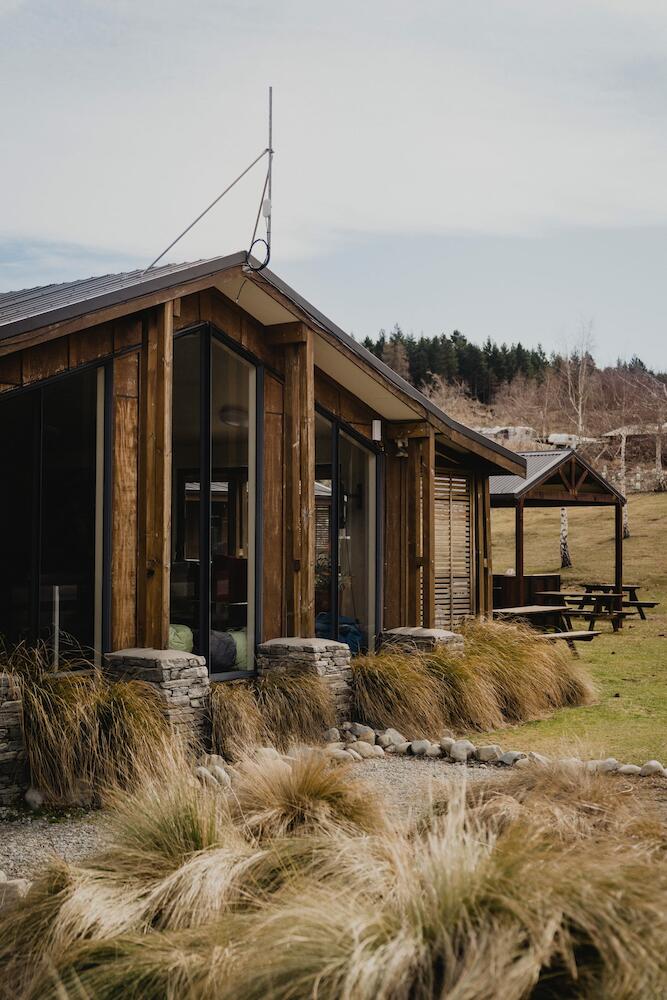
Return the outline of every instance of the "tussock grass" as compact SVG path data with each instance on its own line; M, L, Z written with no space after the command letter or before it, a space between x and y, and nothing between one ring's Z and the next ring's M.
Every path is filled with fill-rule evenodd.
M53 863L24 900L0 918L0 996L31 998L170 998L182 1000L340 1000L427 1000L443 996L474 1000L573 997L615 1000L663 996L667 990L667 872L656 855L656 836L645 827L628 827L619 815L641 814L644 800L617 777L536 768L511 774L502 794L517 803L514 812L499 805L500 785L462 782L433 808L427 822L410 829L372 818L358 784L345 768L328 768L323 754L310 750L291 759L244 760L236 769L233 794L195 783L181 761L168 763L162 778L114 802L114 843L86 867ZM614 795L628 796L614 809Z
M143 762L151 760L169 744L169 731L157 692L150 685L137 681L110 681L75 649L64 670L53 671L49 648L42 643L33 648L23 644L0 654L0 668L16 677L23 703L25 737L32 782L51 804L96 804L103 789L113 784L128 785Z
M269 734L257 701L253 687L245 681L212 684L211 693L211 712L212 744L216 752L231 760L245 752L248 748L268 740Z
M437 734L448 722L444 712L441 688L435 675L429 671L425 657L394 652L383 652L377 655L357 656L352 661L352 688L353 700L352 715L354 719L379 728L393 727L405 734L407 738Z
M238 777L234 784L234 810L237 819L251 837L262 843L269 839L339 830L372 832L385 828L383 813L379 802L366 783L355 778L347 768L333 767L322 752L308 748L300 748L289 759L246 758L237 768Z
M428 654L385 652L353 660L353 691L355 715L374 726L392 726L410 735L436 736L446 727L458 730L492 730L515 722L541 719L558 708L592 703L595 689L585 669L565 650L541 639L528 627L471 619L461 627L465 642L464 652L451 652L445 645Z
M269 744L286 751L292 744L321 742L323 733L335 723L335 706L330 690L319 675L306 673L297 669L272 672L252 680L214 685L212 695L212 741L214 750L231 760L241 757L258 744Z

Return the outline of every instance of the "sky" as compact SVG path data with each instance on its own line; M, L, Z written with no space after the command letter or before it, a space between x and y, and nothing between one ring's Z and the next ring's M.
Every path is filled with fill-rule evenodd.
M274 87L273 270L358 339L398 325L417 336L459 330L476 343L490 338L558 350L575 343L582 324L592 323L596 355L602 364L637 354L653 368L667 369L665 276L667 272L667 5L661 0L369 0L364 1L276 0L0 0L0 291L146 266L267 144L267 85ZM259 164L165 259L192 260L248 248L264 178Z

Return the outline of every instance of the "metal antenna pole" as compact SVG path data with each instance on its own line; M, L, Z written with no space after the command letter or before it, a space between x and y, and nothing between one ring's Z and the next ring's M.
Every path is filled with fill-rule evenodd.
M270 208L269 215L267 221L267 243L270 250L271 245L271 227L272 205L272 163L274 154L272 140L272 86L269 86L269 124L268 147L269 151L268 176L268 196Z

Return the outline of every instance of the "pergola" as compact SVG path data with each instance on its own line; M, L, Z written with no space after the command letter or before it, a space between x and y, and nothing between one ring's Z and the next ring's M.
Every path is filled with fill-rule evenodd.
M525 480L515 474L490 477L490 495L491 507L515 507L515 569L518 586L519 603L523 605L525 598L524 555L524 511L526 507L552 507L613 506L615 510L615 571L614 580L616 592L621 593L623 581L623 534L622 509L627 500L616 488L599 474L582 456L572 449L538 451L521 453L527 463L527 471Z

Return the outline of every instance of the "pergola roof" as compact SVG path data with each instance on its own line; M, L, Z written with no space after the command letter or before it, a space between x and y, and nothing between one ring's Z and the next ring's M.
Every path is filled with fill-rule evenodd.
M492 507L513 507L521 503L525 506L564 506L625 504L625 498L612 484L603 477L575 450L569 448L560 450L523 452L527 467L526 479L513 475L490 476L490 498Z

